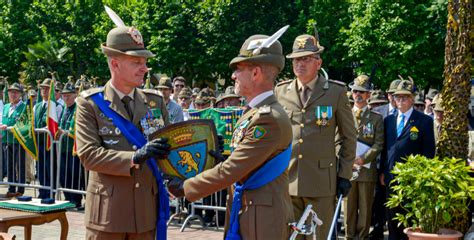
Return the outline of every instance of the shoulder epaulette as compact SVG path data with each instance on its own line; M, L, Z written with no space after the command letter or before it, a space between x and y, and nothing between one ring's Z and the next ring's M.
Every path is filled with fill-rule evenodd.
M154 89L142 89L140 90L147 94L151 94L159 97L162 98L162 97L158 91Z
M372 109L370 110L372 114L373 113L379 115L383 117L384 116L380 113Z
M259 107L258 112L260 114L267 114L271 112L271 106L269 105L266 105Z
M103 87L100 87L96 88L92 88L81 92L80 95L81 96L85 98L86 98L94 94L101 92L103 92L104 88Z
M286 80L284 81L279 82L275 85L277 86L280 86L291 83L293 80Z
M328 81L332 83L334 83L345 87L346 85L346 83L341 81L329 79Z

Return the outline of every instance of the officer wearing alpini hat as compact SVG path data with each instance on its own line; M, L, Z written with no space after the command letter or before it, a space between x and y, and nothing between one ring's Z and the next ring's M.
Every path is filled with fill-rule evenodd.
M293 131L293 146L292 159L289 166L290 182L289 190L292 197L294 212L297 219L301 217L307 205L312 204L318 216L325 223L317 228L317 239L326 239L329 233L332 219L335 211L336 196L346 195L349 191L351 185L349 180L352 176L352 168L355 157L356 133L350 104L346 92L346 87L344 83L327 79L324 74L320 73L322 62L321 54L325 48L319 44L319 39L311 35L305 34L296 37L293 44L293 52L286 57L291 60L295 79L279 83L274 90L278 99L283 106L287 114L291 119ZM336 128L339 129L341 152L339 160L336 155ZM316 143L319 147L315 148Z
M239 55L231 60L230 66L233 70L232 78L235 82L236 93L247 98L248 104L247 110L236 124L231 143L233 151L226 161L219 164L215 167L182 182L173 183L169 185L170 192L176 196L184 196L192 202L221 189L231 186L227 208L225 235L225 239L248 239L252 240L261 239L288 239L290 233L288 223L294 220L288 188L288 174L287 169L289 160L291 137L291 126L290 121L282 107L277 101L273 93L273 84L278 74L284 66L284 59L280 42L276 41L267 47L263 47L269 38L265 35L253 35L246 40L239 51ZM254 187L245 188L249 185Z
M89 170L89 181L86 198L85 215L86 239L155 239L155 234L160 239L166 239L166 224L169 211L166 204L157 204L157 197L162 202L168 202L166 190L162 186L162 181L157 169L153 162L166 157L170 147L165 139L160 138L147 142L147 137L170 123L166 106L161 96L154 90L143 90L138 87L143 85L145 75L148 71L147 59L155 55L145 47L142 36L137 28L125 25L116 15L108 13L118 26L108 32L106 43L101 45L102 52L106 55L111 78L103 88L94 88L81 92L77 98L76 133L77 153L85 169Z

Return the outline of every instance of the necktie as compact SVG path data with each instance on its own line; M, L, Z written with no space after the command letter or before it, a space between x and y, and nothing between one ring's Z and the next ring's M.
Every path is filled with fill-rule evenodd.
M397 136L398 138L401 134L404 127L404 118L405 118L404 114L400 114L402 115L400 117L401 119L397 127Z
M303 104L303 105L307 102L309 93L309 89L310 90L308 86L303 86L302 91L301 89L300 97L301 101Z
M361 109L357 109L355 113L355 116L357 121L357 125L360 125L361 115L362 111Z
M124 104L125 109L127 112L131 120L132 118L133 120L133 112L131 108L130 103L132 100L130 96L124 96L122 99L122 101Z

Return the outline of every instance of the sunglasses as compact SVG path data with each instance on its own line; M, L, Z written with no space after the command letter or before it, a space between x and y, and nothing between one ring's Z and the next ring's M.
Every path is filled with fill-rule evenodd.
M177 84L173 86L177 87L182 88L185 86L182 84Z

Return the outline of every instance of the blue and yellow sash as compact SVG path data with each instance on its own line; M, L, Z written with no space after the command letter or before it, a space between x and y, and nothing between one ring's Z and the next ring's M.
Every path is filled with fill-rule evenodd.
M91 95L91 98L102 112L109 118L111 118L115 126L119 128L130 144L136 145L139 149L147 143L147 142L144 136L135 125L111 109L109 107L111 103L103 98L103 94L101 92ZM157 164L155 159L151 158L147 160L147 164L156 179L159 190L159 194L157 210L158 210L157 214L156 239L163 240L167 239L167 222L169 218L169 199L161 174L158 169Z
M241 238L239 231L239 221L238 217L241 206L241 201L242 195L245 190L251 190L259 188L263 186L272 181L285 172L288 167L291 157L292 148L291 144L282 152L270 160L266 163L247 179L243 184L239 184L238 182L234 184L235 189L234 190L233 201L231 211L229 229L226 235L225 240L240 240Z

